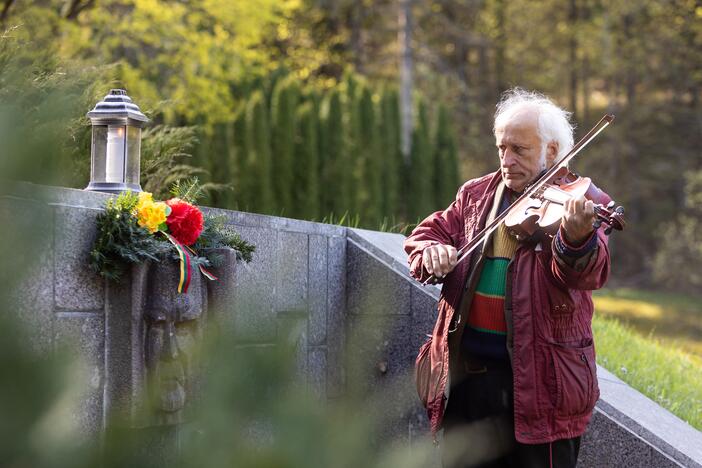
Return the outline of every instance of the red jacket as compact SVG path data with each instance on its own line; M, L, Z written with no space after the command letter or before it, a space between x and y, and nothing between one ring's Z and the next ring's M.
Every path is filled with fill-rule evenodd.
M606 235L598 228L596 248L585 265L574 268L560 259L550 243L538 249L533 245L520 244L507 272L508 295L505 300L514 379L514 418L516 439L523 443L542 443L583 435L599 395L591 322L593 311L591 291L603 286L608 276L610 263ZM430 277L422 263L422 252L427 246L435 244L451 244L459 250L483 228L501 177L498 172L466 182L459 190L455 200L445 211L433 213L418 225L403 244L409 256L410 274L420 282ZM449 343L449 326L462 298L471 262L467 260L458 264L454 270L444 278L438 309L438 315L432 336L420 349L417 359L417 384L429 417L433 435L439 430L447 400L445 392L449 374L449 362L455 359L458 347ZM608 203L609 197L597 189L596 203Z

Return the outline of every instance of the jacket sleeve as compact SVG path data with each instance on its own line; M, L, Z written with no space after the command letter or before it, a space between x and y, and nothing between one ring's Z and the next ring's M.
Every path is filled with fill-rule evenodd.
M404 249L408 255L410 275L422 283L431 276L423 266L422 255L424 249L430 246L439 244L452 245L456 248L464 228L463 207L466 201L465 185L458 192L454 201L444 210L433 213L420 222L403 244Z
M607 281L610 269L610 258L608 246L608 237L604 233L602 228L598 228L593 233L591 238L585 242L587 251L580 253L570 253L578 249L568 246L564 249L562 245L565 241L561 230L557 233L552 246L551 272L556 281L564 287L579 290L593 290L601 288Z

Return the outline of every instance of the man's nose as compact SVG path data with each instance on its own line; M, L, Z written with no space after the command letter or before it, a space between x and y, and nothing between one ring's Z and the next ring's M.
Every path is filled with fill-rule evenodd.
M516 159L516 154L509 149L505 149L503 153L502 161L502 165L506 167L510 167L511 166L515 163Z
M176 359L178 354L176 332L174 324L169 321L166 326L165 335L164 337L163 358L172 360Z

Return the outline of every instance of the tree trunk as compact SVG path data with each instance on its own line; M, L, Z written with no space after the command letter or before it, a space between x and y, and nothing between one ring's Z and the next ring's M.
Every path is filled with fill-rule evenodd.
M632 109L635 101L636 93L636 87L635 64L630 62L627 67L625 81L625 89L627 100L627 105ZM631 14L625 14L623 20L624 44L629 45L635 36L632 31L633 23L633 18Z
M586 55L583 60L582 75L583 106L583 113L582 120L585 124L587 126L590 121L590 104L589 106L590 86L589 78L590 70L589 59Z
M570 28L569 55L570 77L570 111L573 112L574 116L577 116L577 100L578 78L577 55L577 37L578 9L577 0L570 0L569 5L569 14L568 16Z
M87 0L84 2L80 0L70 0L64 7L63 11L63 15L65 19L71 20L75 20L79 14L81 12L87 8L91 7L94 4L95 0Z
M582 121L587 125L589 125L590 119L590 93L591 95L589 75L590 77L590 56L586 46L583 53L581 74L580 74L583 102L582 100L583 110ZM592 21L592 13L590 3L586 0L581 3L580 13L579 17L583 24L590 24Z
M411 45L412 30L413 26L412 21L412 0L400 0L399 19L399 37L398 37L400 48L400 83L401 133L401 150L405 164L409 165L410 159L412 140L413 106L412 98L413 82L413 61Z
M506 24L505 5L504 0L495 0L495 13L497 28L495 51L495 77L497 88L497 95L501 94L506 89L505 68L505 54L507 38L506 40Z
M358 73L363 74L364 70L364 65L363 54L364 50L362 42L362 18L361 18L363 6L360 2L353 2L349 13L350 39L355 71Z
M5 0L4 3L2 11L0 13L0 26L4 25L9 14L10 7L12 6L15 0Z

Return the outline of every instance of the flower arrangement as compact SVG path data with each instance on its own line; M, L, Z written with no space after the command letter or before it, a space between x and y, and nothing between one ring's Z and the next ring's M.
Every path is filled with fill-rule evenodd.
M251 260L256 247L241 239L234 229L226 224L224 217L204 215L195 203L202 193L202 188L196 178L183 183L175 183L171 190L173 197L165 201L154 201L152 194L147 192L134 193L125 192L107 201L104 212L97 216L98 235L90 255L90 264L93 270L106 278L118 281L129 263L138 263L146 260L161 261L168 259L180 261L183 266L178 292L187 292L191 268L197 268L209 279L216 279L206 268L219 265L221 260L212 250L228 246L236 251L237 258L246 262Z

